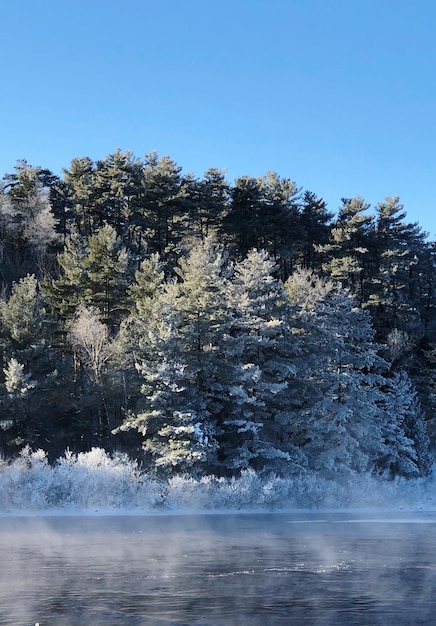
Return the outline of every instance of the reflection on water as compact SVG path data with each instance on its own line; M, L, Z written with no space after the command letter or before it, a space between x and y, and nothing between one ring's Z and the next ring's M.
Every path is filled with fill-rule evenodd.
M265 625L269 624L370 625L436 624L436 515L422 513L405 516L362 520L347 515L281 514L257 515L213 515L185 516L0 518L0 621L1 625L80 626L161 624L166 625Z

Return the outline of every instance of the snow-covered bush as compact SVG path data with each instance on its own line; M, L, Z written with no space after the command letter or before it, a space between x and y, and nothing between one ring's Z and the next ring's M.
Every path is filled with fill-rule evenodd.
M137 463L122 454L109 454L97 447L86 453L73 454L68 451L51 466L43 450L33 451L27 446L14 462L0 461L0 511L46 511L57 509L66 512L124 510L142 512L236 510L342 509L383 508L434 509L436 505L436 474L416 479L398 478L392 481L357 473L333 480L321 477L319 473L309 471L298 476L287 477L259 474L251 470L242 471L239 477L223 478L207 476L197 480L191 477L175 476L166 481L155 480L140 470Z
M0 506L4 509L25 509L42 510L52 508L88 509L103 508L119 509L140 507L152 509L161 498L161 486L141 473L136 462L121 454L108 455L104 450L97 448L85 453L73 454L67 450L64 456L58 459L53 466L49 465L44 451L40 450L33 452L26 446L17 460L12 463L3 462L0 468Z

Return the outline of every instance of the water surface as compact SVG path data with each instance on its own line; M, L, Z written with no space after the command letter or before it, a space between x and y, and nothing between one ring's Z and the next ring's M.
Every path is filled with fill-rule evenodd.
M223 625L246 624L264 626L268 624L371 625L436 624L436 514L424 513L359 516L355 514L280 514L198 515L85 517L0 517L0 623L4 626L34 625L38 621L40 626L161 625Z

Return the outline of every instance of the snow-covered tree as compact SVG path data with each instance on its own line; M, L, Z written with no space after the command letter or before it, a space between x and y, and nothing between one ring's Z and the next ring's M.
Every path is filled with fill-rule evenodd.
M144 448L153 458L156 466L167 472L197 472L214 463L217 449L216 430L225 397L223 390L222 374L227 365L222 354L222 343L228 315L222 293L224 281L225 257L221 249L208 237L204 242L199 242L186 257L181 259L176 270L180 280L161 283L154 299L148 300L146 306L148 317L147 334L143 339L143 352L145 357L137 366L143 378L142 392L143 396L142 408L133 416L128 416L118 431L135 429L144 436Z
M381 397L381 386L384 382L382 372L387 370L388 364L378 355L380 347L372 342L374 335L369 314L356 306L352 298L345 293L339 292L316 310L316 322L319 326L320 332L317 337L318 350L324 350L323 366L318 374L322 396L315 410L317 418L311 425L310 442L306 448L309 457L334 459L334 469L352 469L360 472L373 470L379 456L385 453L382 431L382 418L377 409L377 404ZM322 434L325 428L333 437L333 441L326 441ZM327 462L326 467L332 469Z
M101 384L103 370L111 355L108 328L100 321L101 313L94 307L88 307L82 304L76 311L75 317L72 323L67 337L69 342L73 348L78 359L89 372L92 379L95 384Z
M17 398L24 398L29 392L29 391L35 387L35 383L32 379L31 373L24 374L24 364L19 363L17 359L11 358L7 366L3 371L5 376L5 387L10 397Z
M7 393L0 396L0 404L2 416L0 420L0 444L5 452L8 448L13 449L19 448L32 441L33 433L33 428L28 426L29 419L29 415L26 409L26 400L36 386L36 382L32 378L32 374L29 372L25 373L25 369L24 364L20 363L16 358L11 358L3 370L4 378L4 387Z
M395 471L412 474L416 469L416 452L401 412L410 411L411 395L399 391L394 403L392 394L394 390L388 363L380 356L383 346L374 343L374 332L368 312L358 307L352 297L342 290L323 290L314 282L298 279L291 286L292 276L287 285L296 303L300 302L293 319L301 353L297 361L297 382L300 386L300 402L294 402L300 444L308 459L309 467L328 475L350 471L365 472ZM310 283L313 288L312 306L307 291ZM303 295L297 297L299 284Z
M39 289L38 281L34 275L28 275L13 285L11 294L9 298L0 301L0 320L3 327L3 332L7 341L16 349L24 349L37 343L43 337L46 330L48 318L46 307L47 305Z
M115 339L115 347L118 354L119 361L122 366L129 369L129 378L135 378L135 363L149 358L149 334L151 330L157 297L164 282L164 274L158 254L152 254L149 258L145 258L141 263L139 268L135 273L135 280L128 290L127 294L130 310L130 314L121 321L119 334Z
M290 302L292 306L304 311L311 310L334 289L334 284L331 280L319 276L312 270L304 268L299 268L289 277L285 283L285 288Z
M78 412L84 429L89 435L93 444L100 444L102 438L106 438L114 424L114 409L110 408L109 400L119 383L116 376L117 370L114 365L113 342L110 337L108 327L101 320L101 313L97 308L84 305L80 305L77 309L75 316L70 325L67 337L67 343L71 346L74 357L75 371L74 382L76 394L82 398Z
M292 443L287 407L289 395L289 387L296 375L293 360L295 347L285 313L288 302L282 283L273 276L278 267L265 251L251 250L243 261L236 264L229 297L229 305L233 313L231 335L233 343L235 368L233 383L229 390L232 401L224 425L224 431L221 442L224 466L234 470L253 467L259 470L292 471L301 461L301 456Z
M391 476L399 475L410 477L428 474L431 467L432 461L429 449L429 439L426 429L423 412L412 383L406 372L400 371L387 380L383 388L383 395L379 404L379 408L384 411L384 421L382 434L387 448L386 455L378 460L379 470L387 473Z
M17 362L24 365L25 371L31 371L33 379L37 385L34 392L27 394L24 399L19 397L9 398L6 388L4 398L5 404L4 411L11 412L15 401L19 410L25 409L26 421L26 432L30 433L28 443L38 441L40 445L46 445L47 438L52 442L57 440L60 416L65 413L66 401L69 395L61 384L63 372L62 361L56 353L53 346L57 332L58 324L45 298L39 288L38 282L34 275L28 275L12 285L11 295L0 300L0 350L3 357L3 365Z
M143 436L143 449L150 454L157 469L166 474L174 472L198 475L201 470L206 468L211 452L215 450L214 437L214 430L211 424L206 421L207 415L205 403L195 392L187 376L185 364L174 360L166 361L163 354L157 353L163 359L158 363L148 364L144 362L137 366L144 381L141 390L145 397L142 410L136 415L129 415L115 433L135 429Z
M144 320L148 318L151 313L153 298L164 279L164 273L159 256L156 252L148 258L143 259L138 270L135 273L135 280L134 284L130 286L129 293L132 303L132 313Z
M50 201L50 189L58 179L48 170L32 166L24 160L18 162L15 168L15 172L4 176L3 192L0 202L0 220L4 237L2 267L3 280L17 279L27 273L35 273L40 279L50 271L53 260L53 246L57 241L58 236L56 231L57 221L53 213Z

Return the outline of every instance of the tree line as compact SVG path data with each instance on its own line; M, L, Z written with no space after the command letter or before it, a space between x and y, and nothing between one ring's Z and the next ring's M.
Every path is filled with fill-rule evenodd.
M201 179L186 174L172 159L152 153L139 160L132 153L117 151L100 161L76 157L60 178L48 170L18 161L13 173L5 174L0 192L0 234L1 252L0 346L2 362L0 385L0 447L4 456L14 455L25 445L42 448L54 459L66 448L82 452L94 446L127 451L159 474L232 475L246 468L287 475L314 469L326 475L351 472L414 476L428 472L431 464L430 448L436 436L433 422L435 341L434 298L434 246L417 223L409 223L398 197L386 198L372 210L362 197L345 199L334 215L321 198L271 171L262 177L243 176L230 184L221 170L209 169Z

